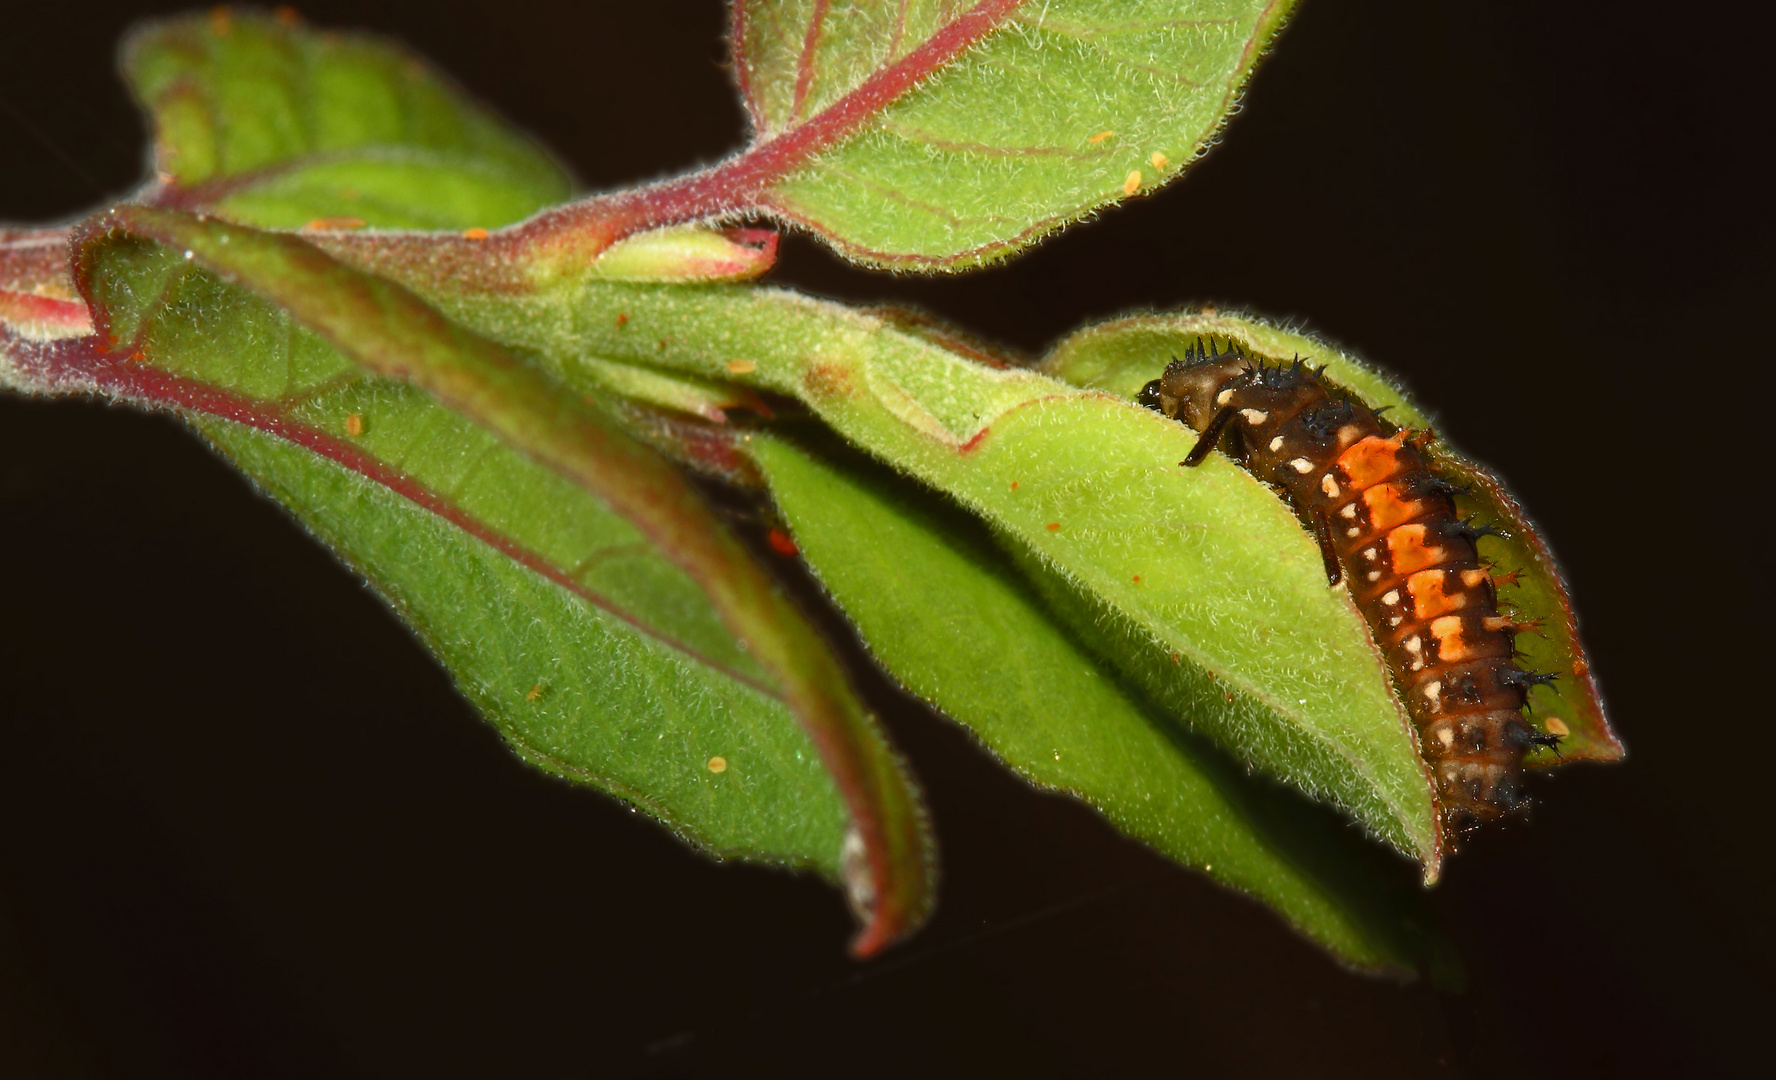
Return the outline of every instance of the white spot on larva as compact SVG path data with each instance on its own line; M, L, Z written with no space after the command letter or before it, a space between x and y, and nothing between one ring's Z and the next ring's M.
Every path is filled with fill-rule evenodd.
M1381 572L1378 570L1371 570L1366 575L1366 580L1373 582L1378 581L1381 576Z
M1217 406L1226 406L1231 399L1234 393L1234 389L1227 389L1219 393L1215 400Z
M1284 438L1280 435L1273 438L1269 444L1269 450L1273 453L1280 451L1284 443Z
M1431 703L1434 708L1440 707L1440 694L1442 687L1441 680L1432 680L1423 687L1422 692L1426 699Z
M1386 605L1390 606L1395 605L1399 602L1400 595L1398 590L1391 590L1382 596L1382 602Z
M1437 740L1446 748L1452 747L1455 737L1452 727L1446 724L1438 727L1436 733Z
M1289 461L1289 466L1299 473L1304 475L1311 472L1314 467L1312 463L1306 459L1298 457Z
M1389 627L1398 627L1404 620L1404 616L1398 615L1389 618Z
M1422 641L1419 635L1415 634L1405 639L1402 643L1403 647L1410 653L1414 655L1420 655L1422 651Z
M1353 520L1357 517L1358 511L1356 502L1348 503L1339 513L1344 518Z
M1241 415L1247 423L1254 425L1260 424L1264 422L1268 419L1268 412L1261 410L1248 408L1241 410Z
M1358 527L1350 527L1346 532L1347 537L1354 538L1361 535L1361 529Z
M1363 550L1363 555L1366 560L1372 562L1378 560L1378 548L1371 547Z
M1322 478L1321 485L1322 490L1328 497L1335 498L1340 494L1340 490L1332 475L1328 474Z

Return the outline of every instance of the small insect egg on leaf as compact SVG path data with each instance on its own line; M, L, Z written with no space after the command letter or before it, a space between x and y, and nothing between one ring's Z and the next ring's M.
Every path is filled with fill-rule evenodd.
M1126 196L1133 196L1139 189L1143 180L1143 173L1139 170L1131 170L1126 176L1121 189Z
M707 763L708 770L713 774L720 774L726 771L728 767L728 763L724 756L717 755L710 758Z
M362 417L356 413L350 413L344 421L344 430L348 436L356 437L362 434L364 430L364 423Z
M487 229L480 227L465 229L461 234L463 238L472 241L482 241L488 239L490 234Z
M1060 523L1056 522L1046 523L1045 527L1048 531L1053 532L1060 530Z
M1088 138L1088 142L1092 144L1098 144L1115 136L1115 132L1111 130L1104 130Z
M726 368L729 373L737 375L743 375L752 373L757 370L757 365L753 361L742 359L736 359L727 361Z
M1169 160L1165 154L1156 150L1150 155L1149 160L1150 164L1157 170L1165 170Z
M540 683L537 683L525 694L525 701L535 701L541 696L542 690Z

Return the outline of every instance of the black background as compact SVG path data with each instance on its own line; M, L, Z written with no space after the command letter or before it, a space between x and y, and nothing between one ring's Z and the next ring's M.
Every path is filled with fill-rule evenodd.
M1755 336L1772 254L1759 160L1770 110L1738 93L1719 49L1749 31L1718 12L1606 3L1310 0L1262 70L1222 144L1181 183L1052 240L1005 268L958 278L886 277L845 267L808 239L791 238L772 279L834 297L910 302L1032 352L1078 324L1133 308L1210 300L1297 319L1402 374L1451 439L1506 476L1565 560L1600 679L1632 756L1623 768L1576 768L1541 784L1534 823L1496 832L1456 859L1434 896L1474 976L1467 994L1443 995L1347 975L1262 912L1120 839L1078 804L1028 791L942 721L875 680L868 689L926 784L944 849L941 912L916 940L870 965L845 959L848 919L836 894L815 880L704 860L615 802L520 765L367 590L171 421L88 404L0 399L0 1071L10 1075L935 1075L1652 1076L1750 1075L1771 1016L1771 898L1762 740L1769 728L1769 454L1758 451L1771 350ZM555 149L593 189L706 164L738 146L744 127L726 72L720 4L307 3L310 20L397 34ZM0 19L0 219L63 219L133 186L144 170L144 130L111 67L119 33L157 4L38 3Z

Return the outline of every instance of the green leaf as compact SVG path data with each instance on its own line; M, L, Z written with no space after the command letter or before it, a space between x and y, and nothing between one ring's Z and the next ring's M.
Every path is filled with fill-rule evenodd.
M1041 3L990 0L965 8L932 0L897 5L819 0L744 0L736 5L736 57L743 93L761 139L806 140L837 124L844 129L815 156L770 179L758 203L816 231L855 260L906 268L959 266L997 259L1097 209L1168 182L1205 150L1236 103L1237 93L1292 6L1287 0L1058 0Z
M805 559L864 637L876 658L906 686L973 731L1001 760L1040 786L1076 794L1128 835L1269 905L1305 934L1357 968L1410 974L1426 963L1442 983L1454 978L1452 952L1439 936L1421 895L1391 867L1377 865L1377 852L1323 813L1245 775L1235 764L1154 711L1069 637L1006 564L982 525L890 471L829 447L818 449L757 434L747 443Z
M524 295L434 293L433 299L466 324L545 359L567 385L592 388L585 357L656 366L709 378L729 378L800 399L846 440L955 499L994 527L1055 586L1053 601L1078 611L1098 647L1175 717L1312 795L1346 808L1367 827L1435 872L1442 854L1441 827L1412 729L1360 615L1342 594L1326 589L1316 547L1276 496L1227 461L1188 471L1177 466L1194 441L1189 431L1110 395L1080 390L1031 371L991 369L882 319L783 292L725 287L679 288L610 284L588 278Z
M316 219L353 218L372 226L431 229L500 226L568 197L571 185L565 173L541 149L462 94L428 64L398 45L366 36L315 32L290 19L240 13L189 16L151 23L125 44L125 73L154 120L156 167L176 190L167 202L205 206L230 219L276 227L300 227Z
M707 846L832 869L841 848L796 845L831 840L831 811L807 813L837 792L847 812L845 880L867 923L857 949L868 954L917 924L929 903L928 840L908 781L816 634L721 527L675 469L516 356L443 319L400 286L351 271L302 241L172 212L125 206L87 234L77 266L102 328L138 368L112 378L111 389L247 424L331 458L411 503L403 523L381 521L362 491L256 434L211 429L251 474L284 496L413 617L471 697L489 711L532 759L640 798ZM567 591L553 606L595 604L645 635L586 670L554 673L571 683L546 740L525 711L546 692L516 673L547 670L574 626L557 619L516 638L496 629L530 626L541 616L533 598L550 587L510 565L488 582L488 559L512 559ZM661 712L685 712L698 737L664 742L674 729L650 727L648 699L665 683ZM755 732L784 722L786 713L801 723L832 778L810 772L807 741ZM708 785L751 793L758 804L731 823ZM475 539L504 554L469 561L460 550ZM583 714L601 679L613 684L605 702ZM731 746L740 756L685 757L714 745ZM627 755L639 728L660 743ZM575 724L614 724L614 732L571 734ZM201 265L251 287L260 297L196 269ZM421 528L414 507L448 521ZM695 785L658 767L688 768ZM649 648L659 654L651 666L634 659ZM468 535L436 542L451 526ZM802 783L771 786L774 774Z
M1537 687L1530 702L1541 723L1564 738L1558 753L1539 748L1527 761L1533 767L1546 768L1576 761L1616 761L1626 751L1610 726L1583 647L1563 577L1545 541L1498 479L1440 439L1426 449L1433 464L1465 489L1455 497L1460 514L1501 527L1505 535L1481 538L1481 553L1504 573L1516 572L1516 580L1501 582L1500 601L1519 617L1537 622L1538 631L1518 636L1519 663L1527 669L1554 673L1559 677L1553 687ZM1279 360L1300 356L1325 366L1327 378L1370 406L1390 408L1389 419L1406 427L1430 429L1431 418L1383 373L1330 344L1238 313L1202 313L1121 318L1081 332L1058 345L1044 363L1044 370L1070 383L1130 398L1154 375L1152 357L1179 354L1199 337L1239 341L1253 354Z

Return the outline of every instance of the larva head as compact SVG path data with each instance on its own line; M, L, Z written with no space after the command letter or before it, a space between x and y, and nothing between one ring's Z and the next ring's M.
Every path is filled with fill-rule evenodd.
M1194 348L1187 350L1184 359L1173 359L1160 378L1149 384L1142 398L1144 402L1200 431L1212 418L1220 406L1215 399L1227 383L1243 373L1254 364L1237 344L1229 343L1226 351L1218 351L1212 342L1205 348L1200 341Z

